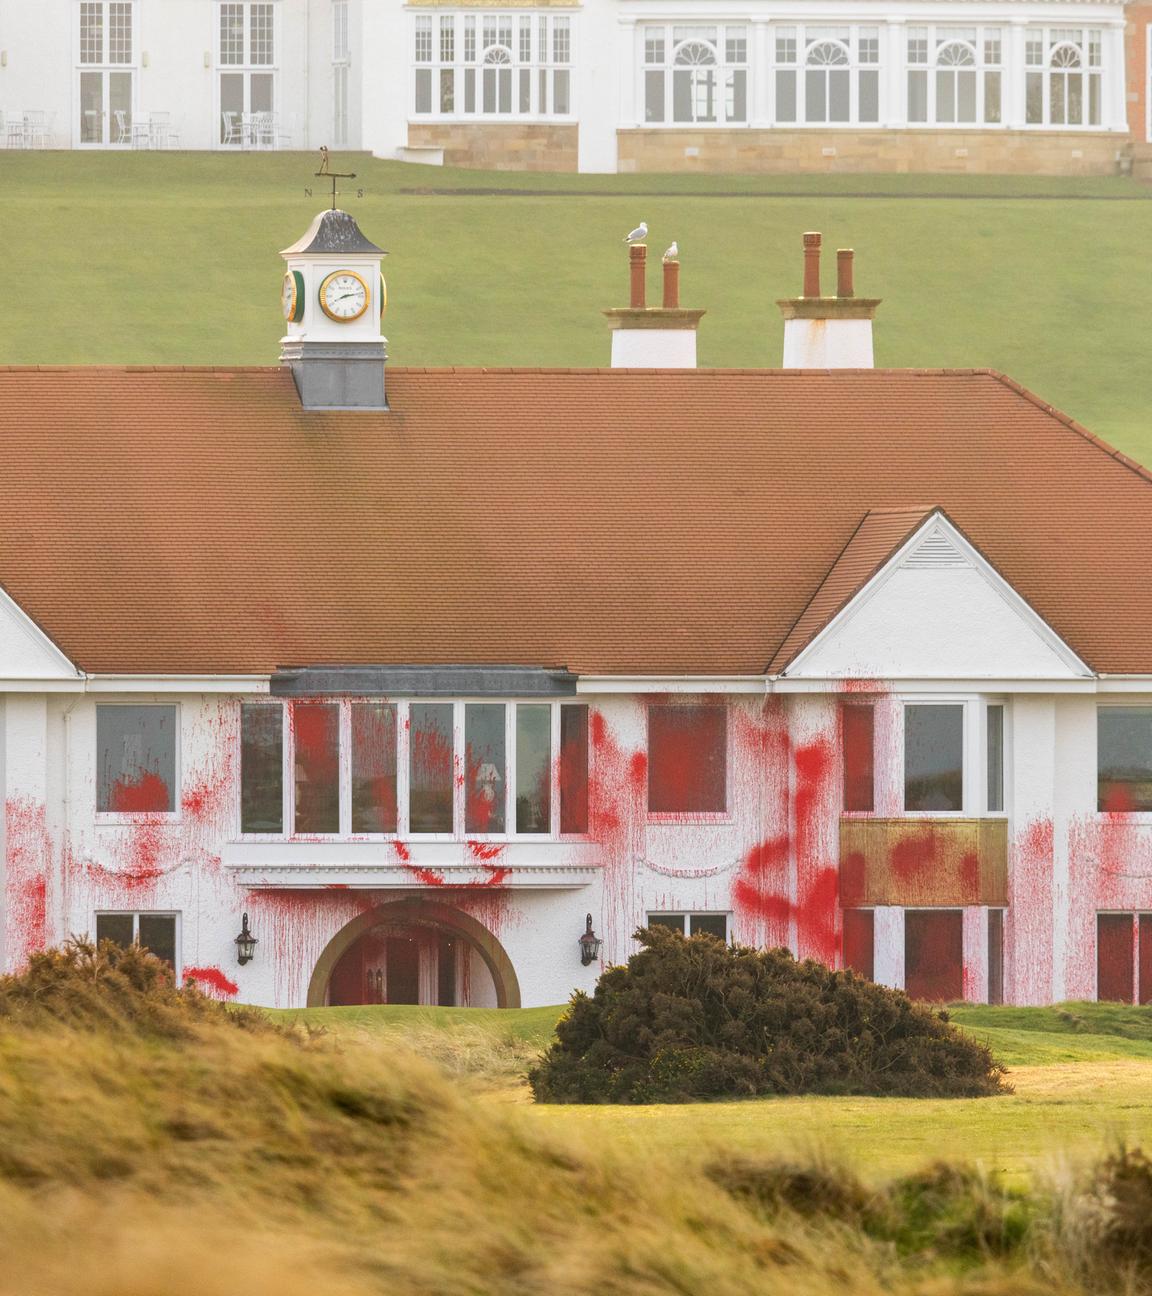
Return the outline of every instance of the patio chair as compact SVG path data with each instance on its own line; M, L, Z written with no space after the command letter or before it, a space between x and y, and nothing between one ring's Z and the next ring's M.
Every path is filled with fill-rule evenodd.
M222 145L237 145L243 143L241 132L241 124L238 120L240 114L230 111L225 111L221 113L222 121Z
M26 110L23 114L25 139L23 147L37 149L46 149L50 146L51 138L51 124L55 115L42 110Z
M132 124L126 110L114 110L113 114L116 133L115 138L112 142L118 145L126 145L134 143Z

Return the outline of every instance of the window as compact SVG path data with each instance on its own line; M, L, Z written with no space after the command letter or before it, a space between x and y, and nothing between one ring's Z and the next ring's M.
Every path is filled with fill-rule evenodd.
M546 833L550 832L551 708L544 705L518 705L516 711L516 831L520 833Z
M134 106L135 59L133 5L130 0L84 0L79 6L78 85L76 132L80 145L130 145L132 141L132 118Z
M294 753L295 831L299 834L332 834L340 832L339 759L339 706L335 703L296 703L293 709Z
M176 807L176 707L172 705L103 705L97 705L97 811L103 813L173 812Z
M333 143L339 146L348 144L348 94L350 53L348 7L347 0L334 0L332 12L333 24Z
M985 726L987 811L991 813L1004 812L1004 705L992 703L985 708Z
M509 117L569 116L572 112L571 95L572 34L570 17L526 11L517 13L417 14L414 19L414 110L417 115Z
M917 704L904 706L905 741L904 806L906 811L939 812L959 812L963 810L964 706L957 704Z
M852 704L841 707L843 763L843 807L845 811L871 812L874 808L874 706L865 704Z
M589 818L588 779L588 708L584 705L561 705L560 710L560 752L559 765L560 832L564 834L579 834L588 832Z
M911 27L906 30L908 74L908 119L910 123L952 124L995 124L1001 121L1002 37L1000 28Z
M729 914L725 913L648 913L647 918L648 927L665 927L687 936L709 935L727 943L729 936Z
M874 980L874 912L869 909L845 909L843 916L843 963L845 968L853 970L869 980Z
M727 808L726 768L727 760L727 711L725 705L656 705L648 707L648 813L724 813Z
M451 703L412 703L410 709L410 831L414 833L451 833L453 829L453 707Z
M1099 126L1101 118L1102 33L1100 29L1062 28L1035 28L1028 31L1026 41L1026 120L1028 124L1059 126Z
M681 26L671 28L645 27L644 65L645 120L650 123L705 124L745 123L748 118L748 31L747 27Z
M1098 809L1103 812L1152 811L1152 707L1132 706L1103 706L1098 709Z
M905 990L910 998L923 1001L948 1002L963 1000L963 949L962 914L961 910L925 909L905 911Z
M176 969L176 915L171 913L145 913L98 913L95 918L97 943L107 940L124 947L137 943Z
M244 115L273 114L275 107L275 5L268 0L228 0L220 4L217 51L220 131L220 144L240 146L244 139L242 128Z
M285 822L298 835L503 835L509 833L534 835L587 833L589 820L588 709L584 704L301 699L297 701L244 703L240 709L241 832L282 834ZM292 774L285 788L285 769Z
M257 704L241 704L241 832L246 833L280 833L283 828L283 709L280 705Z
M1097 921L1097 1000L1145 1004L1152 1003L1152 913L1114 913L1100 912Z
M774 38L776 119L780 122L818 125L844 123L873 123L879 121L880 36L878 27L777 27Z
M1003 909L989 909L987 919L988 923L987 934L987 1002L991 1005L1001 1005L1004 1001L1004 988Z
M90 65L96 64L129 65L133 64L133 6L130 0L85 0L80 6L80 63Z
M351 704L351 832L356 833L396 833L398 821L397 780L397 713L395 704L373 702Z

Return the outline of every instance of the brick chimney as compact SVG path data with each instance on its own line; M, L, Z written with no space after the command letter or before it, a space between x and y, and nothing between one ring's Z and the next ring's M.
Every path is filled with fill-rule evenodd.
M630 303L628 307L604 310L612 335L611 362L612 368L695 368L697 363L696 344L698 323L705 311L682 309L679 304L679 286L680 264L675 245L662 260L663 293L661 306L647 306L646 298L647 245L640 243L629 246L630 284Z
M787 369L873 368L872 322L880 299L857 298L854 294L852 249L839 249L837 255L837 287L835 296L822 296L820 282L821 233L810 232L803 235L804 255L803 291L801 297L777 301L785 320L783 366Z

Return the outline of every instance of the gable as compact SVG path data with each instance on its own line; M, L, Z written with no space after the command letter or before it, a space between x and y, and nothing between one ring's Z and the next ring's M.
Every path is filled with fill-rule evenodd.
M931 515L783 672L789 677L917 678L1076 679L1093 673L946 518L938 511Z
M62 652L4 590L0 587L0 680L75 680L81 674Z

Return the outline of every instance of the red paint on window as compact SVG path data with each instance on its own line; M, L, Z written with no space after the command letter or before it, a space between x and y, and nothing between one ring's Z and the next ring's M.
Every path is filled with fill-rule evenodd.
M845 909L843 917L843 965L872 981L874 974L874 915L872 909Z
M648 810L652 813L723 813L727 808L727 707L722 704L690 705L653 705L648 707Z
M913 999L937 1002L962 1000L964 992L962 915L960 911L927 909L905 911L905 991Z
M296 702L292 708L292 725L295 738L295 833L334 833L339 831L339 707L331 702Z
M843 809L852 812L869 812L874 810L874 707L864 704L853 704L840 707L840 722L843 759Z
M1132 1003L1134 996L1136 925L1133 913L1099 913L1097 923L1097 998L1101 1001Z
M142 771L133 779L126 775L116 780L109 789L108 806L112 813L145 813L166 812L171 804L169 786L159 774L149 771Z
M217 967L194 967L185 969L184 974L185 984L193 980L200 990L211 993L214 997L231 998L238 993L239 986L232 981Z
M1137 998L1141 1005L1152 1003L1152 914L1140 914L1138 930L1138 942L1139 948Z
M558 772L560 811L560 830L562 834L582 834L588 832L589 816L589 708L585 705L571 704L560 707L560 748L558 758Z
M865 901L866 859L862 852L850 852L840 860L840 902L847 909L861 904Z

